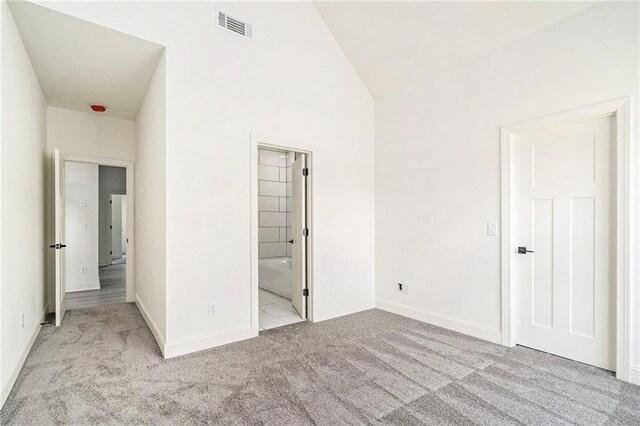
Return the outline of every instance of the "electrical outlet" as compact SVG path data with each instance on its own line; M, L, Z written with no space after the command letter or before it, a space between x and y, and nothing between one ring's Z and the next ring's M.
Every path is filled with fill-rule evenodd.
M87 266L83 266L81 270L82 275L83 274L87 274Z
M23 314L22 312L21 317L21 328L24 328L25 322L24 312Z
M82 231L87 231L88 228L88 224L87 223L83 223L82 226Z
M402 292L406 294L410 293L409 292L409 285L405 283L402 286Z
M85 200L81 200L81 207L87 207L88 205L88 203L86 199Z
M214 304L209 304L208 307L208 316L211 317L215 315L216 311L216 305Z
M487 235L490 236L497 236L498 234L498 224L495 222L488 222L487 225Z

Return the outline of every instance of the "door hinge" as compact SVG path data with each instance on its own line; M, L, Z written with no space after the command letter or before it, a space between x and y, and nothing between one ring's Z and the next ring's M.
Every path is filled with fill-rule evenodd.
M302 294L305 298L306 297L309 295L309 290L307 289L303 289Z
M110 200L109 203L112 204L112 200Z
M110 254L112 254L112 251L110 251Z
M308 228L304 228L302 231L302 235L306 237L309 235L309 230Z
M112 225L111 226L110 224L109 229L112 229Z
M309 173L309 169L307 168L303 168L302 171L302 175L304 176L308 176Z

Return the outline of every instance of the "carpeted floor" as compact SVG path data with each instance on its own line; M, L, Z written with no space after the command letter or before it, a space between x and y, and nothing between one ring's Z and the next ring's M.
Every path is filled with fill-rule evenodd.
M356 424L588 424L640 424L640 387L617 381L610 372L521 347L508 349L376 309L316 324L304 322L262 332L258 338L164 361L148 328L134 304L119 304L69 312L62 327L44 327L0 415L1 424L195 424L314 424L327 425Z

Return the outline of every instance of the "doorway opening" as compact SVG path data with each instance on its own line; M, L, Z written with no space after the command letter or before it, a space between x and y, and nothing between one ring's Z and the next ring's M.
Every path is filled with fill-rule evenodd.
M257 232L258 330L262 331L304 321L310 318L309 296L310 292L309 267L310 205L309 201L310 187L309 159L310 153L282 147L258 145L256 162L257 172L255 176L256 190L255 212L257 216Z
M66 260L66 308L70 310L79 309L126 301L126 287L127 251L128 237L126 232L127 214L126 168L87 163L66 162L64 179L65 193L65 239L67 247ZM82 286L74 285L74 280L80 270L80 280L88 271L93 283L97 269L97 285ZM79 169L88 171L92 174L82 176L79 183L74 171ZM97 259L87 255L97 252ZM94 176L97 169L97 186ZM94 189L98 192L93 196Z
M56 241L62 242L55 245L56 259L56 326L61 323L67 310L81 309L110 304L129 302L133 297L133 269L129 265L134 255L134 247L129 243L133 228L133 163L129 161L69 156L63 157L57 148L54 152L55 218Z

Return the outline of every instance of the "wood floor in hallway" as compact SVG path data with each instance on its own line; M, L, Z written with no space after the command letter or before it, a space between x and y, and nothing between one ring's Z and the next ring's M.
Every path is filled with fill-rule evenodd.
M115 263L109 266L99 268L99 276L101 288L97 290L91 290L67 293L66 298L66 310L81 309L109 304L126 302L126 263Z

